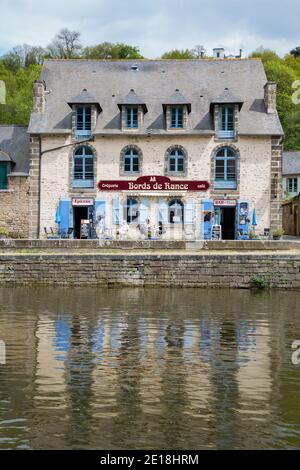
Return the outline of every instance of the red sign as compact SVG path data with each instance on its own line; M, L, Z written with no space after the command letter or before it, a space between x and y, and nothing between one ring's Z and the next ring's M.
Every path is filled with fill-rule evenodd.
M133 180L101 180L98 184L98 189L101 191L120 191L124 190L131 191L205 191L209 188L209 184L207 181L191 180L171 180L170 178L163 176L143 176Z
M235 207L237 204L236 200L225 199L222 199L218 200L214 200L214 206L224 206Z

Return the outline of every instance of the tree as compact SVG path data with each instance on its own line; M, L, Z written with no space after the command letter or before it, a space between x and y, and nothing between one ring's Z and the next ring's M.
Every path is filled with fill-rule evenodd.
M92 59L141 59L143 58L140 53L139 48L137 47L122 43L116 43L104 42L97 45L84 48L82 56L85 58Z
M205 47L202 45L195 45L193 49L191 51L196 58L200 59L205 57L206 51Z
M42 65L43 61L46 54L45 50L41 47L31 46L27 44L23 44L15 47L4 56L2 60L6 68L11 71L16 73L20 68L26 67L30 65Z
M53 58L70 59L79 57L82 50L82 46L79 40L81 33L77 31L71 31L66 28L62 28L59 32L48 46L47 49L47 56Z
M300 47L298 47L294 48L294 49L290 51L290 54L297 58L300 57Z
M182 59L186 60L191 59L195 59L195 55L193 51L189 49L180 49L182 50L177 49L173 49L173 50L164 53L161 57L163 59Z

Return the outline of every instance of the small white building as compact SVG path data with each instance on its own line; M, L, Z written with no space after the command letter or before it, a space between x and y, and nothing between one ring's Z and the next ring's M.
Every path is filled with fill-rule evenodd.
M292 151L284 151L282 161L283 159L282 168L282 180L283 198L285 198L298 195L300 191L300 151L296 152Z
M41 237L50 229L70 232L73 237L95 237L95 226L101 224L101 237L116 238L125 235L134 238L145 237L211 239L213 225L221 225L223 239L247 238L251 227L252 213L255 208L258 222L257 231L261 233L266 229L273 230L281 226L281 161L283 132L276 109L276 84L268 82L261 61L250 59L219 59L215 60L94 61L86 60L45 60L40 80L34 83L34 103L29 128L31 146L30 237Z

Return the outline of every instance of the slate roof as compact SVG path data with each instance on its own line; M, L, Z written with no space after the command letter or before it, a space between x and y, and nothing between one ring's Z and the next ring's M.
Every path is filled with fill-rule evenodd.
M229 88L226 87L220 95L214 100L213 100L211 104L239 104L239 108L240 110L243 104L243 100L240 98L234 95Z
M133 105L137 106L139 105L143 106L143 107L145 114L148 110L146 105L145 100L138 96L134 90L135 89L131 89L124 99L119 102L118 105L118 106L120 110L122 106L127 105Z
M163 105L164 109L166 105L187 105L189 114L191 111L191 102L185 98L179 90L180 89L176 89L174 93L166 100L164 101Z
M284 153L283 151L282 162L282 174L285 175L295 175L299 174L300 176L300 151L295 152L289 151L285 151Z
M118 107L130 89L134 89L137 95L143 97L148 110L143 122L143 127L135 133L144 135L151 134L165 135L169 132L165 128L164 112L162 106L176 88L191 104L191 112L189 116L189 128L184 134L214 134L210 103L223 93L225 88L229 88L232 94L239 97L244 103L239 116L239 134L244 135L282 135L283 131L277 114L267 114L264 105L264 86L267 80L262 63L257 59L205 60L143 60L138 62L138 68L131 67L137 62L127 61L57 60L44 61L41 77L50 93L46 94L45 113L32 113L29 128L29 133L71 133L71 111L68 105L72 97L76 96L85 88L100 103L103 110L97 121L96 134L103 135L124 134L120 125L120 111Z
M101 112L102 110L100 104L87 90L88 89L83 89L78 95L70 99L68 103L68 104L71 108L73 104L94 104L98 107L98 111Z
M9 157L14 164L12 165L11 174L21 174L21 175L29 173L29 136L27 132L27 127L22 126L4 125L0 125L0 152L2 155L4 154Z

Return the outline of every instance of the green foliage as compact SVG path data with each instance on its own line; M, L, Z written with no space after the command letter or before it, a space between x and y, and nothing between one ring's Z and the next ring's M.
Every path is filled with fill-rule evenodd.
M0 124L18 124L27 125L29 121L32 105L32 83L39 77L41 69L41 65L31 65L25 68L21 68L15 73L5 67L5 65L0 60L0 80L5 81L6 91L6 105L0 105Z
M143 59L138 47L132 46L122 43L116 43L104 42L94 46L86 47L83 51L82 57L89 59Z
M268 80L277 82L277 106L278 112L285 134L284 146L286 150L300 150L300 104L297 105L293 103L292 96L296 89L292 86L295 81L300 80L300 56L296 54L287 54L284 58L280 58L275 52L267 49L261 48L250 55L253 57L262 59Z
M251 286L260 289L265 289L267 286L268 288L269 283L265 278L259 275L255 275L250 278L250 282Z
M193 50L187 49L180 49L182 50L177 49L173 49L173 50L164 53L161 57L163 59L184 59L186 60L191 59L195 59L195 53Z

